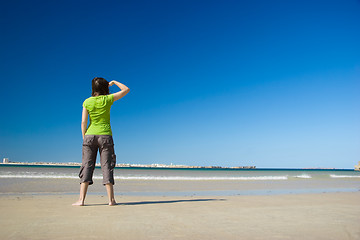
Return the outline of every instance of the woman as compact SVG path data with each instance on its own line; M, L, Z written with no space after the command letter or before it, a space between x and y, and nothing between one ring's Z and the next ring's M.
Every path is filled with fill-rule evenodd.
M96 77L92 81L92 97L86 99L83 104L82 119L81 127L83 139L82 160L82 164L79 175L81 184L80 187L80 196L78 201L73 204L75 206L83 206L87 191L89 185L93 184L92 178L96 161L97 151L100 151L100 160L103 177L103 183L106 187L110 206L116 205L113 188L114 182L113 172L116 162L116 158L110 123L110 109L113 102L118 100L125 96L129 91L128 87L116 81L109 82L103 78ZM109 86L115 85L114 84L122 90L113 94L109 94ZM87 124L88 116L90 116L90 123L87 128Z

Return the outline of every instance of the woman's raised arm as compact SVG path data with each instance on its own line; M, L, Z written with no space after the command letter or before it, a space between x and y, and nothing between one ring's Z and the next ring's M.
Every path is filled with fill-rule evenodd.
M116 101L120 99L126 95L130 90L127 86L121 83L114 80L110 82L109 81L109 86L111 86L115 84L117 86L122 90L120 91L119 91L113 94L114 96L114 101Z

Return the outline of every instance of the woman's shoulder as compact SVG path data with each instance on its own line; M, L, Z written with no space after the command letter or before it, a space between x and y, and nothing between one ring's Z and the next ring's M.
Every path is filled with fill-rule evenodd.
M113 94L110 94L106 95L100 95L92 98L99 99L99 98L107 101L108 101L112 103L114 99L114 95Z
M96 98L92 96L87 98L84 100L84 103L87 102L96 100L93 98Z
M112 98L115 96L113 94L109 94L107 95L103 95L91 96L84 100L92 99L95 100L95 99L104 98Z
M110 95L106 95L92 96L84 100L83 104L84 106L89 105L93 105L95 104L101 106L109 104L111 105L114 101L114 95L112 94L108 94Z

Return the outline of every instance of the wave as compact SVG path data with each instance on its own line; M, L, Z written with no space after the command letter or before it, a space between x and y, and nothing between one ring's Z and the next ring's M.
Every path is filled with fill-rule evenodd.
M348 175L339 175L331 174L330 177L333 178L360 178L360 176Z
M253 181L270 180L286 180L289 178L286 176L265 176L243 177L205 177L171 176L115 176L115 179L120 180L149 180L172 181L207 181L212 180L216 181L221 180L225 181L228 180ZM0 178L13 178L34 179L78 179L78 176L70 175L0 175ZM102 179L102 176L98 176L94 175L92 179Z
M119 176L121 177L115 177L115 179L126 180L174 180L178 180L185 181L183 180L194 181L215 180L266 180L288 180L287 176L267 176L247 177L174 177L169 176L165 177L159 176L158 177L152 176L147 176L127 177L123 177Z
M195 176L146 176L142 175L136 176L115 176L115 179L120 180L139 180L150 181L154 180L161 181L266 181L277 180L300 179L313 179L313 176L304 173L304 174L297 175L293 176L289 175L273 176L238 176L240 177L232 176L220 176L216 177L206 176L199 177ZM69 175L71 174L65 174L61 175L57 174L29 174L25 173L19 174L9 174L0 174L0 179L11 179L9 178L18 179L79 179L77 174ZM330 174L328 177L337 179L346 178L360 178L360 175L345 175ZM102 175L94 175L92 179L102 179Z
M78 176L60 175L0 175L0 178L18 178L35 179L76 179L80 178Z
M308 179L312 178L310 175L306 174L303 174L299 175L293 177L298 178Z

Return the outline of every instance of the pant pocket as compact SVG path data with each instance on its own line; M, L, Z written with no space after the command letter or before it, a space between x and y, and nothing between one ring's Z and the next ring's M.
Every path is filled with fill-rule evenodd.
M116 164L116 155L114 154L112 154L112 157L110 165L111 169L115 168Z
M82 179L82 178L84 174L83 175L84 166L81 166L80 169L79 174L79 178Z

